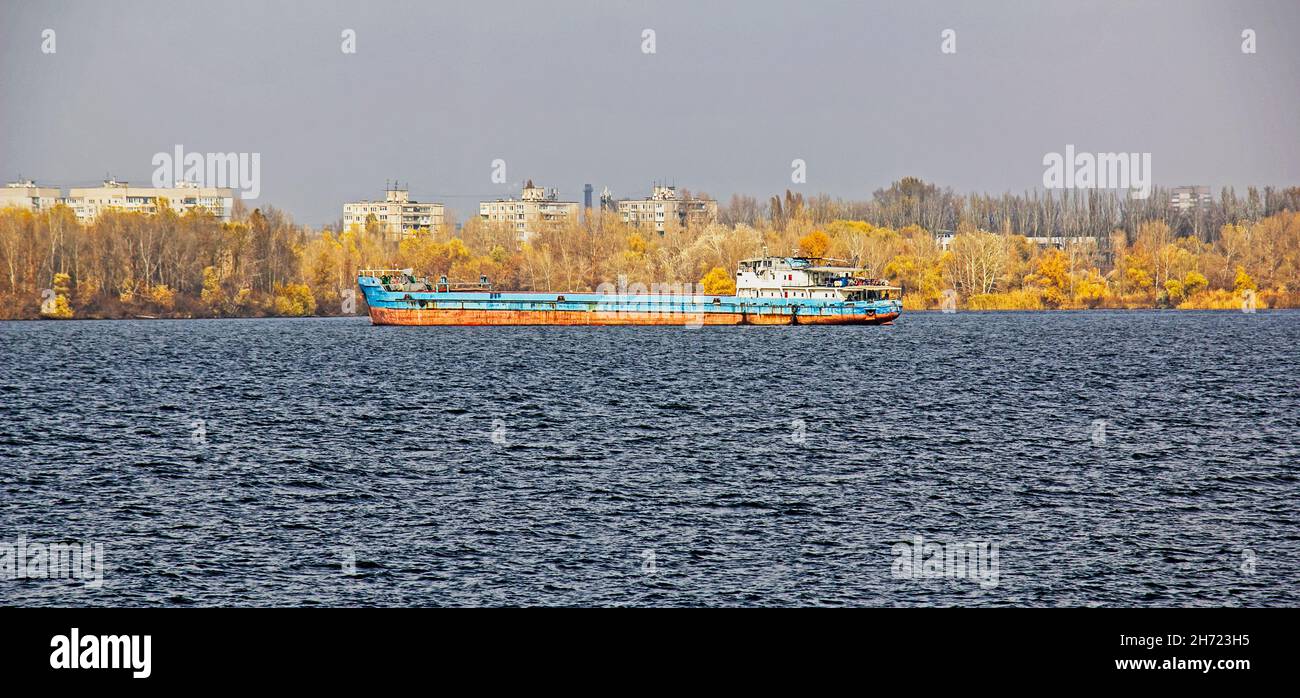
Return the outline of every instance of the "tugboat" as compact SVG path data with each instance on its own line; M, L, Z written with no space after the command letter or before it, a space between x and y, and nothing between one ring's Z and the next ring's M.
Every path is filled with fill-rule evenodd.
M361 269L357 281L368 305L372 325L494 325L736 325L891 324L902 313L902 288L885 280L865 277L864 270L831 258L768 256L741 261L736 273L736 295L691 293L687 288L668 293L602 284L595 293L519 292L495 291L485 276L476 283L454 283L441 276L435 283L415 275L411 269Z

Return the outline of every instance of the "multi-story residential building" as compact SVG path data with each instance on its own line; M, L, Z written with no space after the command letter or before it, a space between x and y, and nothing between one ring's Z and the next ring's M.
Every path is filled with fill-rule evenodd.
M623 200L617 202L617 207L622 220L628 224L652 229L661 235L665 232L667 223L672 222L682 227L693 227L705 225L716 221L718 212L717 201L695 197L681 197L673 186L654 185L651 196L645 199Z
M558 201L558 192L554 189L548 190L535 186L530 179L523 189L520 199L502 199L480 203L479 211L480 217L485 223L508 225L513 228L521 241L527 241L530 237L546 227L577 221L580 207L578 202Z
M1209 186L1184 186L1171 189L1169 206L1172 211L1186 212L1194 209L1201 210L1208 210L1213 205L1213 197Z
M150 214L157 214L164 204L173 210L181 213L196 209L209 211L225 222L229 219L234 198L234 190L227 188L205 187L189 182L179 182L173 187L131 187L127 181L105 180L102 187L88 188L70 188L68 196L64 200L73 210L80 222L90 222L109 209Z
M386 190L385 201L363 201L344 204L344 223L345 229L354 225L364 228L372 215L384 231L385 238L398 240L422 228L434 230L443 225L445 218L445 205L438 203L419 202L410 199L408 189L393 187Z
M37 212L50 209L60 201L61 193L58 188L38 187L34 181L30 180L9 182L0 192L0 208L17 207Z

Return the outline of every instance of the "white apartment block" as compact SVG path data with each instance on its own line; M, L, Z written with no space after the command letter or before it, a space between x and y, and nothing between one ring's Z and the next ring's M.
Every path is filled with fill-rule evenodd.
M624 223L631 225L652 229L661 235L665 232L667 223L672 222L681 227L692 227L705 225L716 221L718 212L717 202L713 200L693 197L689 198L680 197L673 186L654 185L651 196L645 199L621 200L617 202L617 209Z
M495 201L480 203L479 212L481 220L490 224L507 225L513 228L521 241L526 241L545 227L578 221L579 207L577 202L558 201L558 192L554 189L549 191L535 186L530 179L522 190L521 199L499 199Z
M102 187L86 188L71 188L64 201L74 212L79 221L86 223L92 222L102 213L109 210L157 214L164 205L181 214L191 210L207 210L223 221L229 221L234 199L234 190L227 188L204 187L190 182L179 182L173 187L131 187L127 181L105 180Z
M409 191L405 189L394 188L386 190L385 201L363 201L344 204L344 229L355 225L364 229L369 218L373 216L382 229L386 238L398 240L422 228L435 230L444 224L445 216L445 205L437 203L429 203L414 201L409 198Z
M1170 192L1170 209L1174 211L1186 212L1194 209L1205 210L1211 207L1213 203L1213 196L1209 186L1183 186L1173 188Z
M47 210L59 203L61 196L61 192L58 188L38 187L33 180L9 182L0 192L0 208L16 207L35 212Z

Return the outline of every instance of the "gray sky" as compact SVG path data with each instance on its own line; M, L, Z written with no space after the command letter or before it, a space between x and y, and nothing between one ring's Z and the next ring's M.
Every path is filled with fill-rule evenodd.
M1151 152L1156 185L1300 184L1300 4L1294 0L1231 2L1200 0L1076 2L647 1L337 2L35 2L0 0L0 175L65 186L95 184L106 174L144 184L151 178L153 155L181 144L187 151L261 153L261 196L253 205L275 204L312 226L337 220L345 201L381 197L385 178L409 181L413 199L444 201L463 218L481 199L512 195L527 177L578 201L585 181L621 196L645 196L655 178L725 199L738 191L763 198L787 188L859 199L907 174L963 191L1016 192L1042 187L1043 156L1072 144L1079 150ZM791 185L791 160L807 161L807 184ZM491 183L491 162L505 159L509 185ZM957 54L940 53L941 31L957 31ZM357 54L340 52L344 28L357 31ZM56 30L56 54L41 53L42 29ZM1240 51L1245 27L1257 32L1257 54ZM656 31L656 54L642 53L642 29Z

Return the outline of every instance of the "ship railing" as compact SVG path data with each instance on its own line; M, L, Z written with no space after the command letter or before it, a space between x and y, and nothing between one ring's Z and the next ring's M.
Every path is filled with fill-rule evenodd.
M491 290L491 286L472 282L440 282L435 284L433 290L437 292L478 291Z
M357 273L359 277L365 276L370 277L381 278L386 276L390 277L397 276L413 276L413 269L367 268L359 269Z
M440 276L437 282L433 287L434 292L473 291L492 291L492 286L486 275L481 275L478 282L450 281L447 276Z

